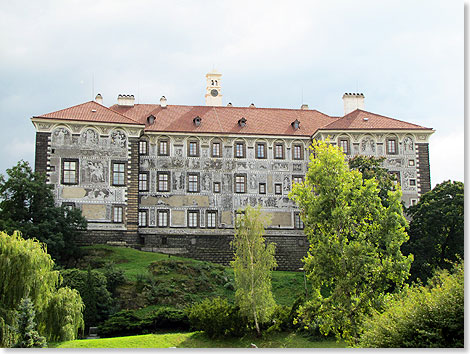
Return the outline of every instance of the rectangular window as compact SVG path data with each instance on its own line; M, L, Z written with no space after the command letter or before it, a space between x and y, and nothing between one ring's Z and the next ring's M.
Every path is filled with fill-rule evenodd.
M196 228L199 227L199 211L191 210L192 211L188 211L188 227L192 228Z
M401 176L399 171L389 171L390 174L395 183L401 183Z
M235 175L235 192L238 193L245 193L246 191L246 176L244 175Z
M207 222L206 224L207 228L216 228L217 226L217 211L207 211Z
M211 153L212 151L212 157L221 157L221 143L219 142L215 142L213 143L212 144L212 148Z
M148 191L148 176L149 176L148 172L143 172L145 173L139 173L139 191Z
M199 156L199 149L198 142L196 141L190 141L188 147L188 156L193 157L195 157Z
M122 223L123 221L123 207L121 206L114 206L113 209L113 222L118 223Z
M411 199L410 202L411 202L411 206L413 206L417 204L417 199Z
M125 163L121 162L112 162L112 177L113 185L115 185L120 186L125 185Z
M284 157L284 145L281 143L276 143L274 147L274 158L277 159L283 159Z
M295 160L299 160L303 159L302 148L302 146L300 145L293 145L293 159Z
M167 140L159 140L158 147L158 154L161 156L168 156L169 154L169 141Z
M236 211L235 218L235 223L238 224L242 222L243 220L243 219L245 212L243 211Z
M199 192L199 175L194 173L189 173L188 176L188 192Z
M280 195L282 194L282 184L275 184L275 194Z
M158 184L158 192L168 192L170 189L170 172L157 172Z
M220 182L214 182L214 193L220 193Z
M71 202L64 202L60 205L62 205L62 207L68 210L72 210L75 209L75 203Z
M64 159L62 162L62 184L78 184L78 172L79 160L77 159Z
M245 144L242 142L236 142L235 145L235 157L238 158L244 158L245 156Z
M414 179L410 179L409 181L409 185L412 186L416 186L416 180Z
M301 219L300 213L296 212L294 214L294 228L297 229L304 229L304 225Z
M264 143L257 143L256 146L256 158L261 159L265 159L266 157L266 144Z
M394 139L387 139L387 154L397 154L397 141Z
M339 144L340 142L340 147L343 150L344 154L349 155L349 140L345 139L340 139Z
M157 213L157 226L160 227L167 227L168 225L169 215L169 211L167 210L158 210Z
M139 210L138 217L138 225L141 227L147 227L148 223L148 211L146 210Z
M413 159L409 160L409 166L415 166L415 160L411 160Z
M292 179L292 185L297 184L303 183L304 179L304 177L302 176L293 176Z
M259 194L266 194L266 184L264 183L260 183L259 186Z
M144 140L140 141L139 142L139 154L142 155L148 155L148 142Z

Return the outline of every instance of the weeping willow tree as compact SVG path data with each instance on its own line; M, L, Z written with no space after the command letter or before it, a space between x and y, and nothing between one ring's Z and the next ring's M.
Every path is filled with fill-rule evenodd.
M260 335L260 329L259 324L267 321L272 313L274 308L275 302L271 290L271 272L277 265L276 261L274 257L275 251L275 245L272 243L265 245L265 241L263 237L265 229L269 222L269 218L261 213L260 208L255 209L249 206L241 213L239 213L236 222L236 229L232 245L235 249L235 259L231 264L234 270L236 294L235 295L236 302L240 309L241 314L254 322L258 335Z
M19 307L20 303L23 298L29 297L34 305L39 334L46 336L49 341L53 338L63 340L76 338L76 332L72 335L58 335L57 331L58 325L52 321L60 321L61 326L77 329L83 325L83 320L81 314L83 304L78 293L74 292L67 288L58 289L61 279L58 271L53 270L54 262L46 251L45 245L34 239L23 239L17 231L11 236L4 232L0 232L0 315L2 327L0 334L4 333L0 339L2 346L6 346L11 340L7 325L15 327L15 312ZM61 309L63 316L52 316L50 312L56 312ZM65 303L59 306L53 305L59 300ZM74 315L67 315L66 310Z

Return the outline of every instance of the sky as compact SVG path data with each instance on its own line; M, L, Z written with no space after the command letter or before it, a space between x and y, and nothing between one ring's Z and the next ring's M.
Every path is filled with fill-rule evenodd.
M430 140L431 186L449 179L464 181L464 3L457 1L413 1L389 0L233 1L148 1L50 0L32 1L16 0L3 3L0 9L0 81L0 174L23 158L34 166L35 130L29 118L92 100L97 93L102 93L106 107L116 103L118 94L134 94L138 103L159 103L160 96L165 95L169 104L204 105L205 74L215 68L222 73L222 91L224 104L230 102L235 106L247 106L252 103L259 107L298 108L305 102L311 108L333 116L343 115L342 95L346 92L360 92L365 94L365 110L436 129Z

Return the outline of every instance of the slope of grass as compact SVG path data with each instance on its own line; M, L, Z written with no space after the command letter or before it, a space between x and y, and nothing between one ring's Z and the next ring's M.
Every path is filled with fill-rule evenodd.
M201 332L155 334L135 336L82 340L78 340L58 343L53 347L60 348L168 348L172 347L183 348L249 348L252 342L259 348L346 348L345 342L337 342L333 339L317 340L312 340L299 334L291 333L273 333L260 338L249 336L242 338L231 338L209 339Z

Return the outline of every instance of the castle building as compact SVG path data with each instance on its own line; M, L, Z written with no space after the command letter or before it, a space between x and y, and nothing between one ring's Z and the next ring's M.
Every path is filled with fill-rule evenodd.
M222 106L221 74L214 71L207 74L206 106L168 105L165 97L160 98L160 104L136 104L133 95L119 95L116 105L105 107L99 93L95 100L31 118L36 130L35 170L46 173L54 192L57 204L80 209L88 222L88 231L78 241L83 244L103 243L136 247L144 250L179 255L227 264L234 254L230 247L237 210L248 205L261 205L262 210L271 215L271 223L266 232L266 240L277 244L276 256L280 269L297 269L308 248L299 211L287 196L293 184L302 181L307 171L311 139L327 139L341 146L348 157L360 154L385 157L384 166L397 175L402 187L404 204L408 206L416 203L420 195L430 190L430 176L428 144L432 129L365 111L363 94L347 93L343 96L345 114L341 117L329 116L305 105L298 109L258 108L252 104L248 107Z

